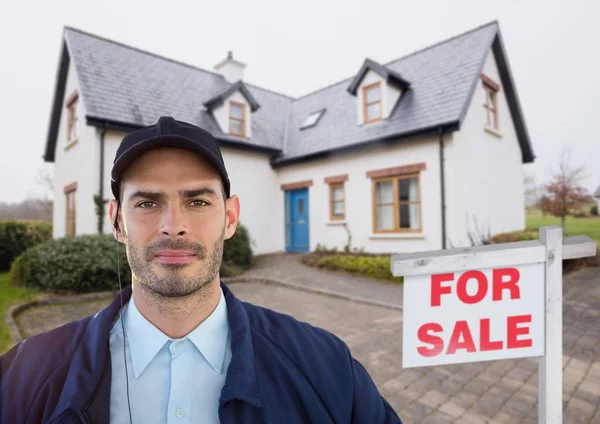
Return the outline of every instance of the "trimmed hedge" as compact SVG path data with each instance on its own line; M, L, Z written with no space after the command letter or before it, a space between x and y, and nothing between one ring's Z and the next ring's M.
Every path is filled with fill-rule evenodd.
M116 242L111 233L101 235L87 235L57 239L40 244L26 251L13 262L11 272L13 285L36 288L49 291L86 292L110 290L118 290L119 284L117 269L117 251ZM220 272L222 277L238 275L250 266L253 258L248 232L245 227L239 226L232 238L224 242L223 261ZM123 288L131 283L131 272L127 258L125 247L120 243L119 250L120 271Z
M9 270L14 259L31 247L48 240L52 239L52 225L49 221L29 220L11 220L9 221L0 221L0 272Z
M87 235L62 238L49 241L31 248L16 259L11 268L12 281L13 285L32 287L49 291L88 292L94 291L117 290L119 286L117 270L117 242L111 234L102 235ZM123 286L129 285L131 280L131 274L124 246L119 245L119 254L121 277Z
M226 265L236 265L244 269L246 269L252 265L253 255L249 233L246 227L240 224L238 224L236 231L232 237L224 242L223 257L223 263Z
M539 239L539 231L536 229L526 229L526 230L503 233L497 234L490 238L491 243L502 243L517 242L522 241L535 240Z
M335 255L326 255L320 258L317 263L317 267L333 270L341 270L376 279L399 283L403 281L403 277L394 277L391 273L391 257L387 255L385 256L372 256L350 255L339 254Z

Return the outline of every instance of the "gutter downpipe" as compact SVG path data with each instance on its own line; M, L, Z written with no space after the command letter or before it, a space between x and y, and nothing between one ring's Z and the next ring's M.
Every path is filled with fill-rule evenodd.
M106 127L106 122L104 122L103 128L100 137L100 165L99 174L100 178L99 183L99 195L102 200L104 200L103 196L104 188L104 168L105 134L107 130ZM103 232L103 225L98 229L100 234L104 233Z
M443 126L439 126L439 141L440 159L441 201L441 213L442 235L442 249L445 250L446 248L446 210L445 187L445 169L444 162L445 164L444 151L444 130Z

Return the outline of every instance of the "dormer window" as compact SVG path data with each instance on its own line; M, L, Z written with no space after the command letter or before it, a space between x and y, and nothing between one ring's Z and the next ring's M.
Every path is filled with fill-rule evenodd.
M241 103L230 101L229 126L229 134L237 136L245 137L245 105Z
M382 119L382 103L381 82L377 82L363 87L363 93L364 123L366 124L378 121Z
M301 130L309 128L315 126L319 121L326 109L322 109L322 110L317 111L310 114L304 121L301 127L300 128Z
M224 90L219 92L203 103L208 113L211 113L218 124L221 131L225 134L241 137L249 139L252 137L252 114L261 107L242 81L238 81Z
M363 125L385 120L390 118L402 96L402 93L409 89L410 83L398 72L381 65L367 58L357 74L352 80L347 90L350 94L357 97L356 108L358 125Z

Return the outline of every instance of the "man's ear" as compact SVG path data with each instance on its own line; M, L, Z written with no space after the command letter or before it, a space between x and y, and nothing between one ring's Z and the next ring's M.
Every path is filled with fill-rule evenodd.
M115 217L117 216L119 208L117 201L113 199L110 203L109 208L109 214L111 226L111 230L116 240L122 242L122 233L119 226L119 220L117 219L115 226Z
M225 232L225 239L230 239L234 234L236 230L239 221L240 211L240 204L238 195L233 195L226 199L225 206L226 223Z

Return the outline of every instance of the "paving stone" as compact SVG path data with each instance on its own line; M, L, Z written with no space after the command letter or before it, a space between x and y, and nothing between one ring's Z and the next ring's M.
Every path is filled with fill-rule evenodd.
M600 386L593 384L586 380L584 380L578 387L574 394L575 398L588 402L593 405L597 404L600 400Z
M479 398L479 394L475 394L464 391L458 393L452 398L452 402L458 405L466 410L470 409L477 400Z
M515 423L515 418L511 416L505 412L499 412L493 419L490 423L499 424L511 424Z
M453 399L441 405L439 409L442 412L452 417L457 418L461 417L463 415L467 412L467 409L455 403Z
M487 421L486 417L476 413L472 412L469 411L464 415L456 421L456 424L481 424L486 422Z
M421 422L427 417L432 414L435 409L431 407L420 402L415 402L407 406L409 407L404 410L408 411L414 420L409 422ZM402 419L404 418L400 417L402 421Z
M578 415L590 419L595 414L597 407L597 402L593 403L574 397L569 401L566 409L570 414L574 415Z
M436 411L435 413L428 416L422 421L422 424L454 424L455 422L455 418L451 416L440 411Z
M425 393L425 395L421 397L419 401L424 404L436 409L441 405L449 400L449 396L443 393L436 389L433 389Z

